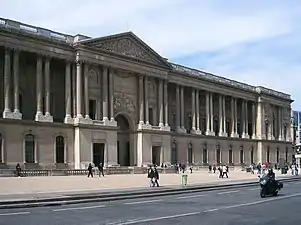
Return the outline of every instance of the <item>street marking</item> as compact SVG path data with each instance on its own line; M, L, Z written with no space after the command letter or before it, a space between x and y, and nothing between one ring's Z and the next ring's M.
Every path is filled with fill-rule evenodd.
M258 186L257 188L253 188L247 189L249 191L260 190L260 188Z
M218 195L226 194L240 192L237 190L235 191L231 191L218 193Z
M217 208L206 210L202 212L194 212L182 214L172 215L170 216L158 217L146 219L143 219L139 220L139 219L131 221L123 222L119 224L126 225L137 224L142 223L151 222L155 221L172 219L176 218L192 216L197 215L204 213L214 212L220 210L233 208L237 208L247 206L255 205L273 201L300 196L301 196L301 193L297 193L299 194L294 194L285 196L281 196L269 199L253 202L242 204L235 205L218 208Z
M6 213L0 214L0 216L4 216L17 215L21 215L30 214L30 212L16 212L14 213Z
M120 224L125 225L137 224L142 223L150 222L154 221L170 219L184 217L196 215L200 214L202 212L191 212L193 213L188 213L175 215L169 216L160 217L145 219L129 221L120 223Z
M159 199L157 200L153 200L143 201L131 202L127 202L123 204L129 205L140 204L147 203L160 202L164 200Z
M186 199L198 197L203 197L206 195L194 195L192 196L188 196L178 197L175 199Z
M98 208L103 208L106 206L104 205L98 205L94 206L90 206L82 207L68 208L64 208L51 210L54 212L64 211L79 210L91 209Z
M301 196L301 193L297 193L299 194L294 194L285 196L281 196L269 199L253 202L240 204L228 206L223 207L219 208L212 209L208 210L205 210L204 213L216 211L221 210L234 208L238 208L248 206L260 204L268 202L275 201L283 199L290 198L294 197Z

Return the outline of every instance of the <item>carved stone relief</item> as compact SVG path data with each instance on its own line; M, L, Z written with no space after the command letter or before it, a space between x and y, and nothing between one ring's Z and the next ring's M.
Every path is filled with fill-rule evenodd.
M104 49L108 51L114 52L128 56L135 58L141 59L152 63L157 63L159 62L152 57L149 54L146 49L144 49L132 40L132 38L128 37L124 37L124 38L109 40L97 45L97 47Z
M135 119L135 111L136 107L134 102L132 98L128 95L121 93L115 93L114 96L114 108L115 114L119 113L120 112L125 112L129 113L130 116L134 119Z

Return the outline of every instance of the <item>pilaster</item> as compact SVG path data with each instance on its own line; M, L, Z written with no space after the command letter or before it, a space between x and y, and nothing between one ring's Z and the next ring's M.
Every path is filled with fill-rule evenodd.
M13 119L14 117L10 107L11 101L10 93L11 83L11 49L7 48L5 49L5 53L4 72L4 105L3 118L6 118Z
M13 68L14 84L14 107L13 118L16 119L22 119L22 113L20 112L19 105L19 50L15 49L14 50Z

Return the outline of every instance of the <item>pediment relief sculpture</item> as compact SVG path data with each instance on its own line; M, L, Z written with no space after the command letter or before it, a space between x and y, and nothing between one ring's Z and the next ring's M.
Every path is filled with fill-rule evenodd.
M159 64L163 65L164 64L163 59L160 58L160 56L155 54L149 49L142 44L140 40L135 40L139 38L134 38L134 34L128 34L115 38L110 38L106 40L101 40L95 45L94 46L105 50L108 51L116 53L135 58L139 59L155 64ZM166 62L165 67L167 64Z

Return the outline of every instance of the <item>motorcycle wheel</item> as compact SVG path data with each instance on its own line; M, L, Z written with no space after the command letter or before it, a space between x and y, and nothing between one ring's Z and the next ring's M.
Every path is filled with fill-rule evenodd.
M261 189L260 192L260 197L263 198L265 197L265 194L263 189Z
M275 191L273 195L273 196L277 196L278 195L278 191Z

